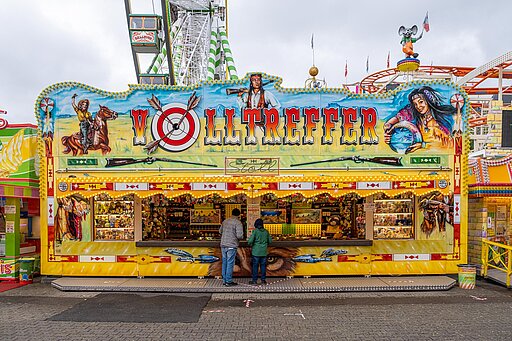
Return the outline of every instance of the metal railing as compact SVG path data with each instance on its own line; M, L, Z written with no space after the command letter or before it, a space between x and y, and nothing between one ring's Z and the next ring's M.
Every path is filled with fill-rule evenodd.
M482 242L482 253L481 257L482 261L482 271L481 275L486 278L489 268L498 270L506 274L506 286L510 288L512 269L512 246L483 239Z

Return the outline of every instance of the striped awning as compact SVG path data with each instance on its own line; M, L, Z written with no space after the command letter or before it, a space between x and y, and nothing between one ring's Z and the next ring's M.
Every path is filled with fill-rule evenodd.
M498 197L512 197L512 183L498 183L490 184L479 183L475 184L469 184L469 197L475 198L478 197L487 197L491 196Z
M285 181L277 181L278 177L268 177L263 181L258 178L229 178L228 182L225 178L212 180L207 178L173 179L161 178L138 182L117 182L112 178L105 182L99 181L95 178L61 178L57 187L56 197L60 198L75 194L79 194L88 197L103 193L116 197L127 195L132 193L142 198L157 194L162 194L168 197L176 197L187 193L195 197L202 197L213 194L223 197L228 197L238 194L245 194L252 198L258 197L270 193L283 197L294 194L299 193L307 197L311 197L321 194L327 193L334 197L338 197L351 193L357 193L364 197L379 192L385 192L391 195L397 195L406 192L413 192L419 195L437 191L444 193L450 192L448 179L422 180L410 179L405 180L353 181L344 181L336 178L330 181L323 177L303 177L280 179ZM155 183L151 180L160 180Z
M5 185L0 185L0 197L7 197L30 198L39 198L39 189L37 188L19 186Z

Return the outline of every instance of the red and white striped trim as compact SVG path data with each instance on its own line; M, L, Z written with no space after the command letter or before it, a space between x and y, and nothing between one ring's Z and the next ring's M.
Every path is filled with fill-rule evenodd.
M362 190L372 190L387 189L391 189L392 187L392 182L357 182L357 189Z
M431 260L431 255L429 254L414 254L410 253L412 254L393 254L393 261L427 261Z
M148 190L148 183L115 183L114 186L114 190L119 191L143 191Z
M194 190L204 191L221 190L225 190L227 189L227 185L226 183L214 182L203 182L201 183L191 183L191 189Z
M288 190L286 191L295 190L311 190L315 189L314 184L313 182L280 182L278 185L278 189L281 190Z
M116 262L116 256L108 255L80 255L79 258L79 262L86 263L107 263L105 262L111 263Z

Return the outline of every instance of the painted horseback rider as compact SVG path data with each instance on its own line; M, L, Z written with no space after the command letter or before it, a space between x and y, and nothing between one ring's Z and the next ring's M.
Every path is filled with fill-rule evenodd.
M84 154L88 154L88 149L91 145L90 136L89 136L93 122L92 115L88 110L89 106L89 100L85 99L78 101L78 104L75 103L75 98L77 97L77 93L72 96L72 105L77 115L79 122L81 138L81 142Z

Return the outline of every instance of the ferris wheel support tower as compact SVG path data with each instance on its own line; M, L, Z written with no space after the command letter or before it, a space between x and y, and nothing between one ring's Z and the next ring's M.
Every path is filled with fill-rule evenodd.
M225 0L161 0L160 14L142 15L132 14L130 0L125 0L125 5L135 68L139 84L150 84L190 85L207 80L215 80L238 79L236 69L227 36L227 27L226 18L227 6ZM140 53L150 54L153 58L145 70L141 64ZM145 23L152 23L151 18L157 18L154 27Z

